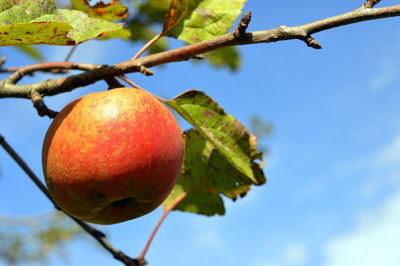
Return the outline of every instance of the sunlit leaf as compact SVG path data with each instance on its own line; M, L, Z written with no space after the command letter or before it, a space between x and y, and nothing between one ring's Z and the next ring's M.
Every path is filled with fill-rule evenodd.
M177 0L170 0L170 7L169 5L168 13L164 21L163 30L164 35L166 33L175 27L183 19L191 12L192 12L195 7L199 1Z
M147 0L142 1L136 0L131 0L137 11L137 15L128 21L128 26L131 30L134 41L139 40L146 42L153 38L156 35L160 33L153 30L159 26L162 26L162 35L172 36L170 33L178 30L173 28L183 28L183 21L190 19L190 16L203 0ZM236 70L240 64L240 58L236 47L231 47L226 50L224 48L205 54L206 57L211 64L218 67L228 67L232 70ZM167 47L165 38L161 38L158 42L150 47L150 53L162 51ZM212 1L207 1L207 4L215 5L213 2L220 2L230 10L232 3L241 8L241 5L234 4L237 1L226 1L223 3L219 0ZM204 30L205 25L198 25L199 32L200 31ZM227 32L229 27L226 27L223 33ZM160 42L162 42L162 47L159 46ZM240 2L245 2L244 0Z
M120 28L120 29L113 31L109 32L102 36L100 35L96 38L102 40L116 38L120 38L124 40L127 40L131 38L131 31L128 29L124 28Z
M220 0L180 0L182 1L177 1L178 7L174 7L178 11L174 12L176 19L169 19L173 21L179 20L179 22L167 32L167 35L175 37L188 43L195 43L222 35L228 32L231 27L240 14L246 0L234 0L230 1Z
M4 26L0 26L0 46L16 45L37 44L44 44L67 45L71 45L76 44L74 40L67 36L68 32L72 30L72 26L68 23L64 22L37 22L35 23L21 23L10 25Z
M191 212L210 216L217 214L223 215L225 211L222 195L235 200L239 196L244 196L252 185L262 185L267 181L263 171L262 153L257 150L257 141L255 136L250 134L242 124L232 116L228 114L211 98L201 91L192 90L184 93L167 102L166 103L196 128L186 132L185 141L185 148L183 164L177 183L168 198L163 204L164 208Z
M82 12L73 10L59 9L56 14L51 14L42 16L32 21L33 22L44 21L49 22L54 21L52 22L64 21L69 23L73 28L68 34L68 37L73 39L76 43L80 43L93 38L106 36L108 34L114 31L116 31L122 28L122 24L118 23L113 23L103 20L88 17L88 15Z
M256 161L262 159L262 154L258 152L256 147L257 143L255 136L250 134L242 124L237 119L230 115L225 113L223 109L212 99L203 92L195 90L191 90L182 94L167 102L168 105L176 111L184 118L207 140L231 163L231 165L251 180L252 183L257 184L265 183L266 179Z
M184 196L184 199L173 209L211 216L216 214L223 215L225 212L224 203L221 196L223 195L234 200L239 196L244 196L250 188L252 181L246 176L231 166L231 163L208 141L195 130L190 130L186 132L185 141L185 149L183 166L178 181L173 190L163 205L166 208L170 207L174 202Z
M3 0L1 1L0 2L0 12L5 11L3 10L9 9L15 5L14 2L14 0Z
M95 38L105 37L114 32L119 31L121 36L122 23L112 23L101 19L89 18L88 15L80 11L60 9L55 9L54 0L25 0L19 2L19 5L15 5L11 8L5 10L0 13L0 46L15 45L45 44L60 45L74 45Z
M22 0L11 6L11 7L5 3L4 7L9 7L8 9L4 8L0 15L0 26L22 23L28 22L43 15L49 14L53 14L56 10L55 4L54 0Z

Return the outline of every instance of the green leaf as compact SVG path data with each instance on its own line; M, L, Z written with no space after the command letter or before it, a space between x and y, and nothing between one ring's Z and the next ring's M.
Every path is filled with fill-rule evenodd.
M24 45L20 45L22 46L14 46L14 48L15 48L29 56L36 60L40 61L44 59L44 57L40 52L39 50L32 46Z
M80 11L72 10L55 9L54 0L20 0L19 4L7 9L0 13L0 46L15 45L47 44L58 45L75 45L90 39L110 36L111 33L119 37L127 33L121 31L122 27L122 23L113 23L103 20L88 17L88 15ZM7 7L7 4L2 7Z
M121 28L119 29L108 33L103 36L100 36L96 38L102 40L116 38L120 38L124 40L127 40L131 38L131 32L129 29L123 28Z
M170 3L167 16L165 18L163 28L163 35L170 31L172 29L176 26L186 17L191 13L198 4L199 1L177 0L170 0Z
M207 140L228 160L233 167L243 174L255 184L262 184L267 181L259 165L254 161L262 159L262 154L256 150L257 141L255 136L250 134L240 122L232 116L225 113L223 109L212 99L203 92L195 90L190 90L167 102L166 103L184 118Z
M28 22L31 20L46 14L53 14L56 9L54 0L20 0L17 4L13 4L11 7L6 3L4 6L4 10L0 13L0 26ZM5 8L9 7L8 9Z
M122 29L122 23L112 23L104 20L92 18L88 17L88 15L80 11L63 9L59 9L56 14L51 14L42 16L32 21L33 22L53 22L64 21L69 23L73 28L68 34L68 37L72 39L77 43L83 42L93 38L104 37L112 32Z
M183 198L173 209L205 215L209 216L218 214L222 216L225 212L224 204L221 195L223 195L234 200L239 196L243 197L250 188L252 182L243 174L231 166L231 163L212 145L210 141L205 140L198 131L190 130L186 132L185 141L185 149L183 165L177 183L167 199L163 204L164 208L168 208L173 207L173 204Z
M233 23L240 14L246 0L234 0L230 1L220 0L183 0L179 2L179 10L184 10L179 12L175 12L178 19L179 17L179 23L166 33L167 35L172 36L191 44L206 40L225 34L232 27Z
M110 3L106 4L101 1L96 3L94 6L90 6L89 2L86 0L70 0L72 5L73 9L82 11L86 13L91 17L99 18L110 21L116 20L120 20L125 19L128 15L128 8L122 4L117 0L112 0Z
M171 0L170 6L163 27L163 34L177 38L191 44L216 37L224 34L228 32L234 22L240 14L245 0L228 1L218 0ZM214 65L218 67L227 66L232 70L236 70L239 66L240 62L239 56L236 48L232 47L222 48L206 54L206 58Z
M3 11L11 8L15 5L13 0L2 0L0 3L0 12L2 12Z
M141 16L135 16L127 22L128 27L131 29L133 42L138 40L146 42L153 38L159 32L154 32L153 28L163 27L161 34L162 35L172 36L168 32L175 27L181 27L177 24L183 23L184 20L189 18L191 14L201 2L200 0L131 0L135 6L137 13ZM227 51L223 48L219 51L210 52L205 55L209 62L213 65L219 67L228 67L232 70L236 70L240 64L240 59L236 48L231 46ZM168 47L166 38L162 38L156 43L151 46L149 52L151 53L163 51ZM225 5L230 5L232 4L224 2ZM199 29L205 26L199 25ZM226 60L225 64L222 60ZM211 3L212 1L207 1Z
M10 25L4 26L0 26L0 46L18 45L37 44L71 45L75 45L75 41L67 36L68 32L73 28L69 23L63 22L38 22L36 23L21 23Z

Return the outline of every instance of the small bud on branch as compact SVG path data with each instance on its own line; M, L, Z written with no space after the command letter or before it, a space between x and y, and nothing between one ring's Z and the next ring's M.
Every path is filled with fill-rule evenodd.
M242 38L245 37L246 31L248 27L251 20L251 13L250 11L246 13L245 13L242 17L237 27L233 33L234 36L238 38Z
M365 8L372 8L382 0L367 0L365 4L362 6Z

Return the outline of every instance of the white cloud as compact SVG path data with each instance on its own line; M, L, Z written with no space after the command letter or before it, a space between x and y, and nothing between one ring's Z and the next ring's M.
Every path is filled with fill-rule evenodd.
M398 165L400 161L400 135L398 135L385 147L377 154L376 161L378 166L389 166Z
M286 248L283 254L284 261L288 262L289 265L300 265L304 263L307 259L308 255L307 256L307 251L304 245L297 243L293 243L286 247Z
M195 237L194 242L197 245L202 247L206 247L215 250L222 251L226 251L228 247L228 245L221 235L214 229L207 229L209 230L205 230L199 234Z
M342 163L335 169L338 176L348 178L360 178L358 185L359 192L360 192L365 196L369 198L380 194L388 189L395 188L400 185L400 133L391 138L388 142L369 154L363 154L347 163Z
M378 265L387 266L399 266L400 256L398 249L400 242L400 186L400 134L396 134L384 145L369 154L364 154L349 164L345 164L338 170L341 175L353 178L359 176L358 187L366 198L372 199L390 189L397 188L398 192L381 204L379 208L360 215L356 226L353 231L343 235L332 237L321 249L326 255L326 266L374 266ZM258 258L250 265L257 266L279 266L308 265L313 259L311 251L316 252L317 248L310 251L302 243L289 243L272 258ZM321 191L325 191L322 184L325 180L315 186Z
M203 216L201 220L199 217L194 217L191 221L193 228L193 240L192 244L197 248L205 248L216 251L220 252L225 253L229 252L230 245L221 232L220 224L221 218L215 217L212 219L208 219Z
M386 47L386 52L384 56L382 56L380 63L376 64L371 68L372 72L371 77L369 84L371 90L376 91L380 91L400 80L399 79L399 75L400 71L399 72L400 63L399 59L400 55L399 51L397 48L398 44L400 41L399 34L397 39L393 46Z
M400 185L400 135L398 135L385 147L380 151L378 153L375 159L375 168L379 170L385 178L386 183L390 186L396 185L394 186Z
M294 243L290 243L285 247L284 247L282 251L278 256L277 258L271 261L267 259L263 260L264 259L260 259L251 265L258 266L290 266L307 265L308 255L308 251L306 247L302 244L301 243L293 242Z
M397 250L400 245L400 189L383 204L381 208L375 211L371 211L365 214L360 216L358 224L354 231L344 235L336 237L328 242L325 248L327 259L325 266L352 266L356 265L371 266L381 265L384 266L395 266L399 265L400 257L400 252Z
M379 91L390 85L395 82L398 78L399 74L397 70L399 66L398 63L387 61L389 62L385 62L383 66L378 70L376 75L371 78L370 85L371 89L375 91Z

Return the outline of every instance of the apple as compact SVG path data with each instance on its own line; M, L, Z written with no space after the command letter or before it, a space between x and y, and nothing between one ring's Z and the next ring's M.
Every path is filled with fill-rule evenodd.
M72 216L88 222L100 224L114 224L142 216L152 211L164 201L175 184L181 168L184 146L182 131L171 112L158 100L146 91L130 88L118 88L110 90L92 93L77 99L66 105L54 119L45 136L42 154L42 162L45 179L50 194L59 207Z

